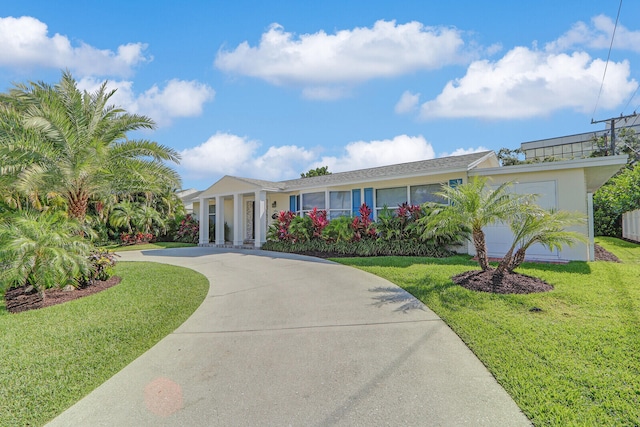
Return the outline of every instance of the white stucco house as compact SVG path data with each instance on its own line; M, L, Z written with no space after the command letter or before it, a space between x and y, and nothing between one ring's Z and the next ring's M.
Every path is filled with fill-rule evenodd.
M575 229L588 237L590 244L579 244L561 251L549 251L541 247L532 247L528 252L528 258L552 261L581 260L594 260L593 239L592 194L626 163L626 156L601 157L501 167L494 151L476 153L351 171L315 177L295 179L275 182L250 178L225 176L198 195L192 204L200 222L199 245L227 245L260 247L266 240L266 233L273 215L283 210L290 210L302 215L315 207L326 210L330 218L355 214L363 202L373 209L374 219L385 205L391 208L401 203L421 204L428 201L437 201L436 194L443 184L453 186L466 182L473 176L485 176L496 186L507 181L515 182L513 190L520 193L534 193L539 195L538 202L542 207L582 212L588 219L588 223ZM511 243L511 233L507 226L497 225L486 229L489 257L501 257ZM209 221L215 222L215 236L209 236ZM230 242L225 242L224 223L229 227ZM462 251L473 255L473 244L468 244Z

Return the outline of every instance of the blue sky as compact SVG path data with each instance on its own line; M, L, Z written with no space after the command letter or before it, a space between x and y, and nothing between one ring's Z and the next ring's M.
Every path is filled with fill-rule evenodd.
M619 4L619 0L507 1L329 1L317 2L181 1L0 1L0 90L8 90L14 82L39 81L58 82L62 69L69 69L83 89L92 90L105 80L117 91L113 101L131 112L149 115L159 124L156 130L131 136L154 140L178 150L183 158L178 168L185 188L205 189L225 174L275 180L294 178L311 168L326 165L335 172L488 149L517 148L522 142L603 129L589 122L640 110L640 20L640 2L624 1L601 93L600 89Z

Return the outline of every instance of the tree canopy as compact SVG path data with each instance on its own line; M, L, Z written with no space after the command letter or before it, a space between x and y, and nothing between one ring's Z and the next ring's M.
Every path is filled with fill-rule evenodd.
M314 169L310 169L309 171L305 173L301 173L301 178L306 178L319 176L326 175L330 175L331 173L328 168L328 166L322 166L324 167L319 167Z

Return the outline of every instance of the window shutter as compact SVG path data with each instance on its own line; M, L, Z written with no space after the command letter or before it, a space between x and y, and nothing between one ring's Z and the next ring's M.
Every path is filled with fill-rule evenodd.
M297 212L298 208L297 207L297 198L295 195L291 195L290 198L290 209L288 209L292 212Z
M365 188L364 191L364 195L365 203L371 210L370 218L373 219L374 204L373 197L373 188Z
M359 216L359 210L361 203L361 190L359 189L353 189L352 192L352 213L357 216Z

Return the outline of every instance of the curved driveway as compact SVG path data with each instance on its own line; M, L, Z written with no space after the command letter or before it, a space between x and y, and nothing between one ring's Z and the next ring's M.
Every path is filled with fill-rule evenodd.
M51 422L50 426L323 426L428 425L517 426L531 425L512 400L479 361L453 332L429 309L390 282L359 270L318 259L259 251L246 251L210 248L175 249L122 253L122 261L152 261L188 267L205 275L210 280L210 289L204 302L184 324L120 372Z

